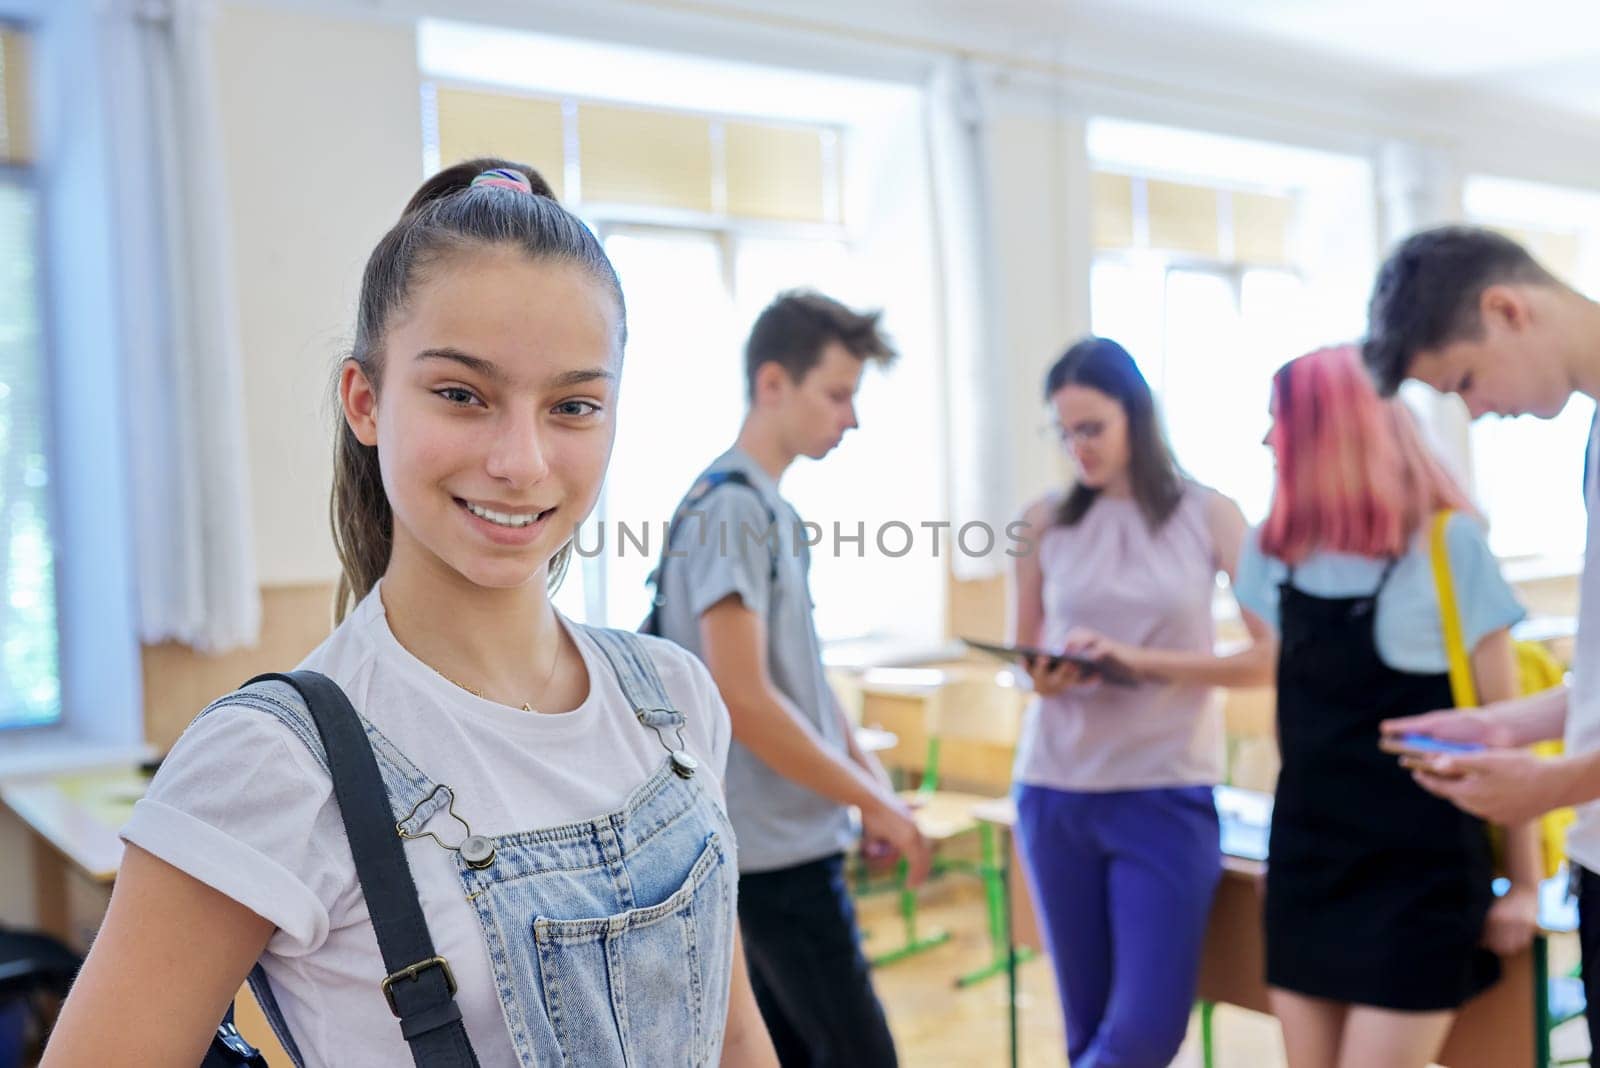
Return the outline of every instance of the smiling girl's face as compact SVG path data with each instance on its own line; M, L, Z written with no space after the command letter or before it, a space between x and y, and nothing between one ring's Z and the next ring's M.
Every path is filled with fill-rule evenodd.
M544 579L551 559L596 504L614 441L616 396L620 367L618 307L607 289L579 267L559 261L534 261L515 249L492 248L455 252L430 265L384 333L380 384L376 390L357 364L347 360L340 381L344 413L359 441L378 448L383 485L395 518L390 568L441 566L480 586L508 589Z

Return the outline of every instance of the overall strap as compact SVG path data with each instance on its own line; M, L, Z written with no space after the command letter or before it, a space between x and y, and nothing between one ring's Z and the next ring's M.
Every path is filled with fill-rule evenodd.
M409 1044L417 1068L478 1068L455 998L456 983L447 961L434 948L383 781L361 720L341 688L326 676L309 671L257 676L251 683L270 679L290 684L303 697L321 735L336 798L384 964L390 973L379 985Z
M646 642L638 634L622 630L584 626L583 631L593 639L611 667L634 715L647 727L680 726L685 722L682 712L674 708L647 649Z
M1387 560L1378 582L1371 596L1375 598L1382 592L1399 562L1399 557L1390 557Z
M667 753L673 771L679 778L687 780L695 775L700 763L687 749L683 732L686 716L674 707L657 672L645 639L636 633L612 629L584 627L608 661L635 716L642 726L653 731ZM668 730L675 739L670 741Z
M258 961L248 976L248 984L263 1014L295 1068L304 1068L306 1061L292 1035L271 987L270 981L262 965ZM225 1025L232 1022L233 1008L232 1004L224 1021ZM209 1068L204 1063L201 1068Z

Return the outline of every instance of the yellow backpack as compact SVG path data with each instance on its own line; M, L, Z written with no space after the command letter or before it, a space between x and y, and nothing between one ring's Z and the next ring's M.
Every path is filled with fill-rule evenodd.
M1465 646L1446 540L1446 529L1451 513L1443 510L1433 517L1431 535L1431 559L1438 595L1452 691L1457 708L1473 708L1479 704L1468 651ZM1514 641L1514 648L1520 695L1537 693L1562 684L1565 672L1562 666L1542 644L1526 641ZM1540 818L1540 837L1543 866L1546 878L1555 874L1564 860L1566 829L1575 819L1574 809L1568 808L1550 812ZM1563 747L1559 740L1538 743L1532 749L1541 755L1558 755Z

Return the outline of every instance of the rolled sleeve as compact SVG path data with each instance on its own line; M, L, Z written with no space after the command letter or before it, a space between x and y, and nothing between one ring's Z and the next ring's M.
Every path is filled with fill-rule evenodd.
M212 825L167 804L146 798L138 802L121 835L124 839L241 904L280 928L273 939L306 949L322 944L329 930L329 912L299 877L273 858Z
M196 721L176 744L120 834L126 840L259 914L278 928L269 947L286 957L306 954L321 946L329 934L334 905L354 877L349 859L339 862L328 853L329 834L343 836L329 777L304 745L273 717L245 706L218 706Z

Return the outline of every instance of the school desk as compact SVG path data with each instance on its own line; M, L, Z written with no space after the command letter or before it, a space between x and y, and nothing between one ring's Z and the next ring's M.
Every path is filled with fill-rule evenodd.
M124 767L8 780L0 784L0 800L28 829L32 840L37 926L85 952L100 924L124 850L118 834L148 784L148 777L134 768ZM240 990L236 1000L236 1024L242 1034L262 1051L270 1065L285 1065L291 1062L276 1040L247 985Z
M0 787L0 800L29 831L34 874L37 925L82 950L103 912L105 899L122 857L123 845L116 832L130 817L134 804L142 795L149 780L136 769L125 767L6 780Z
M1201 963L1198 992L1204 1052L1210 1068L1215 1038L1211 1008L1220 1002L1270 1014L1265 982L1262 913L1267 828L1257 818L1269 810L1267 796L1223 787L1217 790L1225 869L1214 901ZM1550 1063L1548 934L1574 931L1576 914L1564 898L1564 879L1548 881L1541 890L1540 930L1529 950L1503 961L1503 980L1462 1008L1437 1063L1449 1068L1543 1068ZM1025 947L1044 952L1029 891L1014 845L1006 849L1010 943L1003 958L1009 961L1010 1064L1017 1068L1021 1051L1017 1048L1016 948ZM1015 806L1008 797L975 808L975 816L1009 832L1016 819Z

